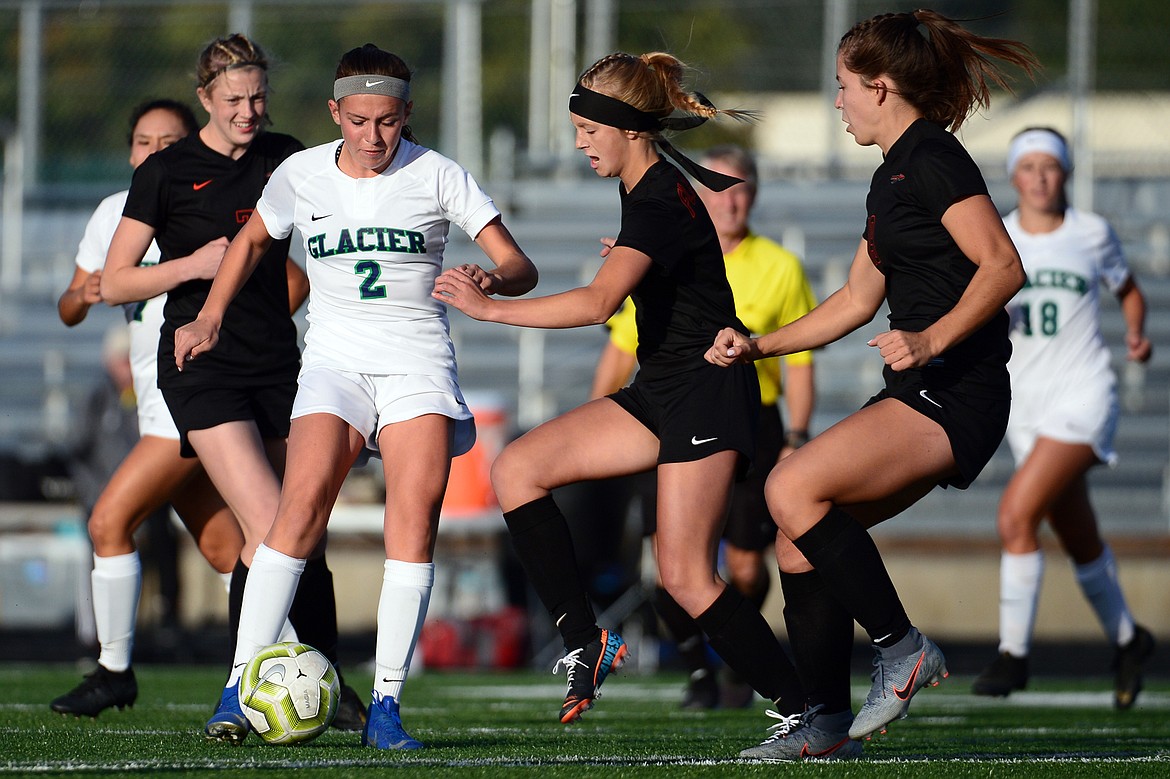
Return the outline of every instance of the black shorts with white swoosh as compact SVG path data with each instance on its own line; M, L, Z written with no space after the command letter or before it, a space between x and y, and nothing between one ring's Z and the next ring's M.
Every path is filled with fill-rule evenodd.
M738 365L724 368L705 363L695 369L652 380L635 379L633 384L609 396L653 432L660 440L658 463L692 462L722 451L733 450L742 454L737 475L741 479L750 465L756 449L756 430L760 407L759 385L754 365Z
M940 483L944 487L953 486L963 490L970 485L990 460L1003 439L1010 410L1010 389L1005 368L1003 372L1003 388L997 391L985 382L976 384L953 372L927 367L896 372L887 366L885 370L886 387L864 405L868 405L887 398L896 399L938 423L948 436L959 474Z

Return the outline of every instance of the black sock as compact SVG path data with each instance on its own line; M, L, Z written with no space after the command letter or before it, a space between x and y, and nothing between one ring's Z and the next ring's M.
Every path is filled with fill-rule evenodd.
M249 569L243 562L242 559L238 559L230 577L228 606L229 612L229 639L230 649L233 656L236 647L243 595Z
M826 715L851 709L850 682L850 668L853 640L853 619L831 594L816 570L804 573L779 573L785 603L783 613L796 668L807 696L809 706L823 705Z
M337 612L333 579L324 555L316 558L308 559L298 585L289 613L289 619L296 631L299 640L317 649L339 669Z
M711 645L729 667L759 693L775 703L780 714L790 715L805 710L805 696L796 672L766 620L735 588L728 586L704 612L696 617L696 621L708 636Z
M689 615L663 587L656 587L654 605L659 616L677 645L680 656L690 673L703 670L712 671L712 665L707 650L707 645L701 629L694 618Z
M873 642L883 647L891 646L907 634L911 624L874 542L868 532L844 510L834 506L817 524L793 542L820 574L823 581L835 598L868 634Z
M751 591L741 591L745 599L751 603L758 609L762 609L764 602L765 602L771 586L771 579L769 575L764 575L759 578L754 587Z
M536 593L556 624L566 647L572 649L582 647L601 635L577 567L573 543L566 520L551 495L527 503L503 514L516 552Z

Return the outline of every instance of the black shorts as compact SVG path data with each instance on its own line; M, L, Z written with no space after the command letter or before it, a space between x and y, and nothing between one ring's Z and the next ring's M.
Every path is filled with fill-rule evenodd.
M736 478L743 478L755 454L756 428L760 407L758 378L754 366L738 364L725 368L705 363L692 371L660 379L639 380L609 396L653 433L660 441L658 464L696 461L722 451L733 450L742 454Z
M743 550L758 551L765 549L774 542L777 531L777 526L767 506L764 489L768 476L778 460L784 441L784 429L779 409L773 405L761 408L758 429L757 446L753 465L743 480L736 484L732 497L730 512L723 537L733 545Z
M262 439L284 438L288 436L293 402L297 388L296 381L251 387L228 387L212 386L163 389L162 393L180 435L180 452L183 457L193 458L197 456L188 439L188 431L208 429L227 422L238 421L255 421Z
M778 459L784 440L784 430L779 409L775 406L762 407L760 413L755 460L744 479L735 485L731 500L730 512L722 537L737 548L759 552L774 543L777 527L767 507L764 490L767 478ZM654 493L656 483L653 472L647 472L635 487L640 505L644 536L656 533L656 497Z
M888 366L885 370L886 387L867 402L866 406L886 398L896 399L938 423L946 433L959 471L959 475L939 482L940 486L965 489L972 483L989 461L1002 441L1006 430L1010 407L1010 387L1006 368L1003 372L1003 389L999 392L991 391L984 385L973 387L951 373L927 368L894 373Z

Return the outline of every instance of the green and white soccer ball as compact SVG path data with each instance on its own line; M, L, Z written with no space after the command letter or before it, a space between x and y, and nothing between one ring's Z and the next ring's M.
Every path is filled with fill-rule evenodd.
M248 662L240 679L238 693L241 707L252 727L267 743L290 744L308 741L323 733L330 725L336 714L340 697L340 685L336 670L324 655L306 644L291 642L272 644L261 650Z

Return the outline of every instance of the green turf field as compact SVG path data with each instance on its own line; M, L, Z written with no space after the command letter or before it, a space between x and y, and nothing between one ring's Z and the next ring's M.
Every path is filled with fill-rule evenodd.
M846 764L762 765L737 761L737 750L763 740L768 723L762 701L751 710L696 713L678 710L681 675L641 676L623 673L610 678L596 707L577 725L566 727L556 721L564 678L535 673L488 674L422 673L410 681L402 706L406 728L429 747L415 753L382 753L361 748L358 735L331 731L309 744L290 747L268 746L253 734L240 748L203 740L200 729L216 698L222 672L210 667L146 666L136 669L141 693L133 710L107 712L95 721L64 718L49 711L47 702L80 679L74 666L0 665L0 775L74 776L284 775L292 769L303 779L426 771L426 776L489 776L538 772L541 777L775 775L883 777L924 776L937 777L1170 776L1170 683L1152 680L1133 711L1113 712L1107 678L1068 682L1040 679L1006 702L969 696L970 678L955 677L916 696L910 716L867 744L865 761ZM855 702L863 698L867 680L856 679Z

